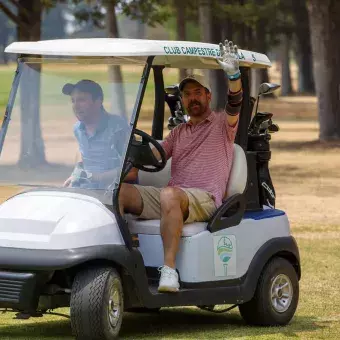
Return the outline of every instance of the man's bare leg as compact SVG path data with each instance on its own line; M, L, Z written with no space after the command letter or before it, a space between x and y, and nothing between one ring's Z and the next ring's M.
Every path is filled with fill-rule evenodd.
M135 187L134 185L126 183L122 183L119 194L119 207L121 215L124 216L124 213L129 213L137 215L141 215L143 208L143 201L141 196L139 192Z
M176 255L178 251L181 236L184 223L184 216L188 216L189 200L185 192L179 188L167 187L162 190L160 195L161 207L161 233L164 251L164 264L169 267L176 268Z

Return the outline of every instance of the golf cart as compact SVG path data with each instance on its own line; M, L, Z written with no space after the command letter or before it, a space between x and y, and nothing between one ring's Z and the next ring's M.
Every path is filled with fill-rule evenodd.
M223 203L209 222L186 224L183 230L177 261L181 290L175 294L158 293L158 267L164 263L159 220L140 220L136 216L120 214L117 200L122 181L132 167L139 168L139 184L165 187L170 179L171 159L167 161L161 143L168 130L187 120L176 83L177 75L173 69L183 68L200 70L220 68L215 58L219 55L219 45L191 42L134 40L130 39L71 39L64 40L11 43L5 52L18 54L18 65L0 133L0 183L8 188L13 184L18 191L0 205L0 308L16 311L18 317L38 316L58 307L69 307L72 329L77 339L113 339L118 336L125 311L151 311L174 306L194 306L214 312L217 305L231 305L228 310L237 306L246 323L257 325L285 325L291 320L297 307L299 294L300 264L298 247L290 232L289 222L285 212L275 208L275 192L268 169L270 134L278 130L270 113L252 112L255 99L249 95L249 68L271 67L266 55L243 50L239 51L244 95L231 173ZM127 127L113 146L118 149L115 174L104 187L87 185L92 181L84 175L83 185L62 186L75 164L74 155L80 147L92 148L92 137L78 143L73 132L80 127L72 111L71 99L60 92L65 83L74 82L84 78L97 81L104 90L104 108L126 121ZM268 83L260 85L259 96L273 92L278 86ZM123 81L112 81L118 65ZM158 150L162 158L160 162L153 157L151 146ZM152 119L151 135L144 132ZM103 151L96 160L110 156ZM117 131L112 131L108 138L113 138ZM107 142L97 138L96 143Z

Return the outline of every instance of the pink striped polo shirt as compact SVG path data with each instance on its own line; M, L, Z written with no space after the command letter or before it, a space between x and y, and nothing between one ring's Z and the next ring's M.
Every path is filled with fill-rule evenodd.
M211 193L214 197L216 206L220 206L225 193L233 158L233 145L237 131L238 123L234 126L229 125L226 120L226 112L211 112L211 114L203 121L196 125L189 122L181 124L171 131L162 144L168 158L172 157L171 172L171 178L167 186L186 188L197 188ZM233 115L239 112L240 105L229 109L227 105L227 111L234 111Z

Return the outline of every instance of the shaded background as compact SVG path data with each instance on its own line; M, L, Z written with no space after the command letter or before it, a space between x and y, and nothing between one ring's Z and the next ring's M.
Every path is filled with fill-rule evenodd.
M340 142L340 85L340 0L136 0L104 1L0 0L0 64L0 112L4 112L15 69L15 56L2 54L4 47L12 41L83 37L114 37L152 39L186 40L219 43L225 39L233 40L241 48L267 54L274 66L268 70L253 71L251 79L252 95L256 95L259 84L265 80L280 83L283 87L271 97L262 98L259 110L273 112L273 120L280 125L280 131L272 136L272 157L270 168L277 195L277 207L286 211L301 252L302 270L300 301L297 312L291 324L284 328L246 328L237 311L224 315L209 315L205 312L190 308L182 309L167 309L159 315L128 315L123 325L122 339L223 339L227 338L258 339L337 339L340 331L340 257L339 253L340 245L340 159L339 154ZM0 323L1 339L71 339L70 324L56 316L25 321L19 325L10 314L1 314ZM213 86L215 107L223 107L226 95L225 80L222 71L214 71L209 76ZM143 115L138 127L147 132L151 131L151 116ZM176 82L186 71L171 71L166 78ZM0 202L10 196L7 187L0 187ZM116 80L121 76L119 68L115 68L111 76ZM38 150L36 157L45 156ZM147 98L154 98L150 91Z
M186 40L218 43L226 38L232 40L242 48L267 54L273 62L277 77L282 86L280 96L316 95L318 99L319 137L322 141L340 139L339 99L340 49L336 36L340 30L340 2L333 0L198 0L103 0L99 1L59 0L0 0L0 62L7 64L15 57L2 53L5 46L12 41L17 40L27 41L31 40L84 37L114 37L152 39ZM210 79L214 92L214 107L223 107L225 102L225 81L222 71L210 72ZM276 78L266 70L252 72L252 94L255 96L259 83ZM0 109L7 100L6 87L2 87L0 97ZM119 69L115 69L114 76L119 79ZM185 75L185 70L181 70L181 76Z

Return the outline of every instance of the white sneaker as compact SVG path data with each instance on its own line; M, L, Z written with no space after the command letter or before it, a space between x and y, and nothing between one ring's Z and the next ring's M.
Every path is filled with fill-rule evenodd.
M176 270L165 265L158 270L161 272L161 275L159 283L158 291L161 292L178 292L180 285L179 286L178 274Z

